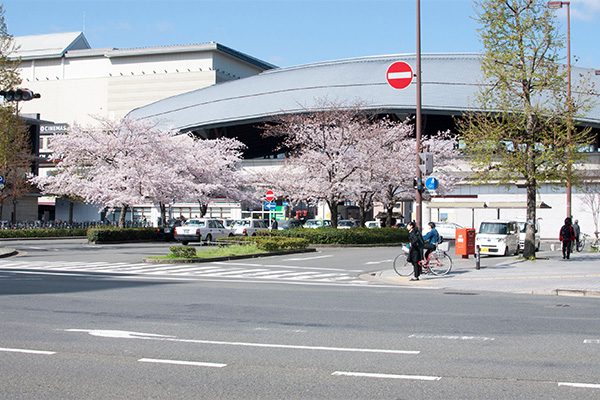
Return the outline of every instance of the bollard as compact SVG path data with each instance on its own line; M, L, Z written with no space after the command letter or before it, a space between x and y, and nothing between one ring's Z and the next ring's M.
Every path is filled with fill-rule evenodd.
M476 246L475 251L476 270L479 270L480 268L480 247L478 246Z

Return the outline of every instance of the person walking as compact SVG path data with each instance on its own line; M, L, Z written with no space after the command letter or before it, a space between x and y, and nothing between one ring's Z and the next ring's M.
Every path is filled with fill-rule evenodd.
M411 278L411 281L419 280L419 276L421 275L421 267L420 262L422 259L422 251L424 243L423 239L421 235L415 222L411 221L408 225L409 235L409 242L410 248L409 250L408 261L412 263L413 267L413 278Z
M575 219L573 224L574 238L574 242L575 248L576 250L579 243L580 237L580 226L578 225L578 221L579 220Z
M564 223L564 224L561 228L559 234L559 238L562 243L562 249L563 259L570 259L571 250L573 241L575 238L575 233L572 225L572 221L570 217L566 217Z
M423 248L426 250L424 257L425 260L427 260L431 252L436 249L437 245L440 241L440 237L434 222L429 222L428 224L430 228L429 232L423 236L424 244Z
M271 222L270 230L272 231L276 231L278 228L278 223L274 216Z

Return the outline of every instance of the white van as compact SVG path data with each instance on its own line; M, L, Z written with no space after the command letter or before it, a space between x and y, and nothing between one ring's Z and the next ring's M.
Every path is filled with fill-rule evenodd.
M517 221L513 220L483 220L480 225L479 231L476 235L475 245L480 247L481 254L500 255L505 255L512 254L517 255L519 251L519 234Z
M526 233L526 221L520 219L518 220L519 234L519 248L523 252ZM541 241L540 232L539 219L535 225L535 237L534 241L535 245L535 251L539 251Z

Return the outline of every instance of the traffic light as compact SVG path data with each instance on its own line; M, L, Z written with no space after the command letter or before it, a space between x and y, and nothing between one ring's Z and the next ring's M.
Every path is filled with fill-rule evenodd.
M15 90L11 89L9 90L0 90L0 96L4 97L6 101L27 101L41 97L40 93L35 93L31 90L27 89L17 89Z
M418 190L421 193L423 193L425 189L422 182L421 178L413 178L413 188Z
M431 153L419 153L419 156L422 162L423 163L419 165L419 169L421 170L422 174L427 175L431 174L433 171L433 154Z

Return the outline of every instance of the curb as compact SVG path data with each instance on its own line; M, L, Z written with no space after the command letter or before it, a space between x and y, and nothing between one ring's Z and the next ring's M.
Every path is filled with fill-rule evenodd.
M6 247L0 247L0 258L5 258L13 256L18 254L18 251L12 248Z
M175 259L156 259L146 258L142 262L158 264L170 264L193 263L202 263L233 260L246 259L259 258L273 256L293 254L313 252L317 252L315 248L306 248L308 249L291 250L274 252L249 254L245 255L236 255L220 257L206 258Z

